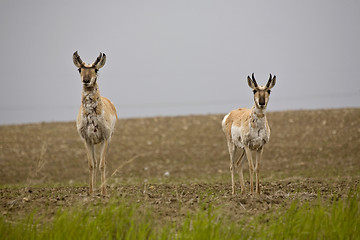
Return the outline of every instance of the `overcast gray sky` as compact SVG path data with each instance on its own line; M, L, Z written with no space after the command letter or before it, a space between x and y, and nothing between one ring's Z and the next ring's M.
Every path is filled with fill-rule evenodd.
M5 124L50 121L74 121L80 104L81 88L80 77L72 61L72 55L77 49L84 62L92 63L101 51L107 54L107 62L101 70L98 81L101 94L111 99L116 106L120 118L193 114L224 113L238 107L251 107L253 103L251 90L247 85L246 76L254 72L258 82L264 85L270 73L277 75L277 83L273 90L268 107L269 111L300 109L360 107L360 1L277 1L177 0L60 1L24 1L0 0L0 28L1 36L0 53L0 124Z

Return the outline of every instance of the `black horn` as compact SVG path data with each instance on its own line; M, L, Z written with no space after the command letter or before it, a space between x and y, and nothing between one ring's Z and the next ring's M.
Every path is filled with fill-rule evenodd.
M268 81L266 85L266 87L269 87L271 83L272 79L272 76L270 72L270 76Z
M103 56L104 55L100 52L99 56L97 58L93 64L92 65L92 66L96 66L101 60Z
M255 87L258 87L258 85L255 79L254 74L253 72L252 75L252 80L254 84Z
M73 55L74 57L74 58L79 64L83 66L84 64L77 51L76 52L75 51Z

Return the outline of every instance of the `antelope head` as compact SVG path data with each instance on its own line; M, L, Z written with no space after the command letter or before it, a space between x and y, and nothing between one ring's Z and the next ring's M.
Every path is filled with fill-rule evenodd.
M265 86L258 85L256 81L253 73L251 78L248 76L247 78L249 87L253 89L254 97L254 101L257 109L265 110L267 106L267 102L268 103L271 90L275 85L276 81L276 76L272 77L271 73L269 79Z
M96 60L91 64L87 64L81 60L80 56L78 55L77 50L73 55L73 61L75 66L77 67L80 74L83 86L87 88L92 88L96 82L98 74L97 74L99 69L103 67L106 61L106 55L102 53L98 56Z

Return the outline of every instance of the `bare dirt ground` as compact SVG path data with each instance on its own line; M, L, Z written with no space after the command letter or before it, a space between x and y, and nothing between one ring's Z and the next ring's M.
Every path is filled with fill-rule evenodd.
M77 133L75 123L44 123L24 125L0 126L0 213L9 220L21 218L34 211L51 219L57 210L75 206L86 207L93 205L105 204L111 199L135 202L150 208L160 221L174 221L199 208L206 208L209 203L218 208L230 218L236 220L245 215L250 216L288 207L293 201L310 202L320 195L323 200L335 200L346 195L349 190L358 186L360 179L360 109L326 110L274 112L268 113L268 119L271 129L271 139L264 151L260 180L262 192L260 196L238 193L231 196L231 183L229 169L229 158L224 136L221 129L221 120L223 115L148 118L119 120L107 160L108 198L92 197L87 196L88 169L85 149Z

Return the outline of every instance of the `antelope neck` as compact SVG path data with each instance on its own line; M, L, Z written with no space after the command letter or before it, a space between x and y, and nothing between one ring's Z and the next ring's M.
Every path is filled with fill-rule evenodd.
M97 84L95 83L93 87L83 87L82 96L82 104L85 111L85 115L94 114L99 115L101 114L102 106L100 94L100 92Z
M261 118L265 117L266 111L265 109L260 109L258 108L254 105L252 108L252 116L254 116L254 114L257 118Z

